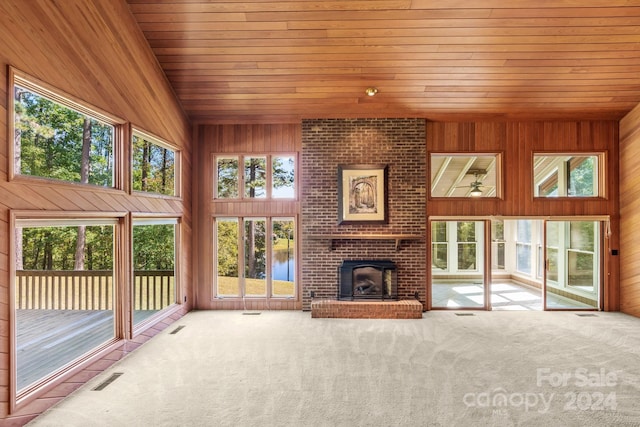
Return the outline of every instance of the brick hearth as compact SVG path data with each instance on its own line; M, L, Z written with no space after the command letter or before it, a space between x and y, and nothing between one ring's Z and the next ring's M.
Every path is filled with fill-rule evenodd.
M311 302L311 310L312 318L339 318L384 319L422 319L423 305L417 300L383 301L350 301L328 300L315 300Z

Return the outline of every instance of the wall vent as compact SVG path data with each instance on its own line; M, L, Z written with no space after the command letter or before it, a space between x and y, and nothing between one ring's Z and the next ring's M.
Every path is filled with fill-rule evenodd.
M186 326L183 325L181 325L177 327L172 331L171 330L170 334L176 334L182 329Z
M109 377L97 386L91 390L95 391L101 391L113 382L118 378L124 374L123 372L118 372L114 373Z

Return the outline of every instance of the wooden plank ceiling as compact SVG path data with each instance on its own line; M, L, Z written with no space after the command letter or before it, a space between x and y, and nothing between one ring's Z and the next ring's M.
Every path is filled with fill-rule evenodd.
M305 118L422 117L435 120L488 119L618 119L640 102L640 0L363 0L303 1L126 0L188 115L196 123L292 122ZM365 93L366 87L377 87L377 96L369 97Z

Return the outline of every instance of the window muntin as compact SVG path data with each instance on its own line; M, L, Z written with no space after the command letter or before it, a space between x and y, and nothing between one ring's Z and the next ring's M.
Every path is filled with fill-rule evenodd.
M604 197L603 190L604 175L601 167L604 163L604 153L595 154L534 154L534 168L533 173L534 191L535 197Z
M498 198L502 196L501 182L502 166L502 155L498 153L430 153L430 194L432 198L475 198L480 197Z
M108 123L101 119L83 111L87 110L70 101L63 102L61 96L56 102L29 85L25 80L22 84L14 84L14 174L19 175L53 179L69 182L107 187L114 187L114 167L115 123Z
M172 305L177 302L177 292L175 268L176 262L176 242L177 220L173 219L148 219L138 218L133 220L132 236L133 272L132 306L134 326L160 311Z
M115 219L34 220L16 220L15 312L16 324L16 392L20 394L36 383L54 375L69 364L115 338L114 302L115 296L114 260L115 252Z
M240 156L214 156L214 162L216 169L214 179L214 199L242 199L246 200L283 199L296 199L296 155L286 155Z
M158 140L147 135L144 135L136 131L133 135L132 140L132 189L136 191L172 196L178 195L176 181L176 151L170 148Z

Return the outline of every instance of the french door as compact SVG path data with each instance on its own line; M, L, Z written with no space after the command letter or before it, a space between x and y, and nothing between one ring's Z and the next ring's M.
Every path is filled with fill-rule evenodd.
M483 220L433 220L431 224L431 308L444 309L488 309L487 275L485 237L487 233L488 222Z
M544 293L545 310L554 310L600 309L601 282L601 222L589 220L549 220L545 222Z
M593 310L601 308L603 231L605 222L601 219L584 218L572 219L505 218L501 219L453 219L431 220L431 260L430 309L533 310Z
M224 218L215 218L214 252L215 256L214 265L214 295L218 298L293 298L295 294L295 223L293 217L258 217Z

